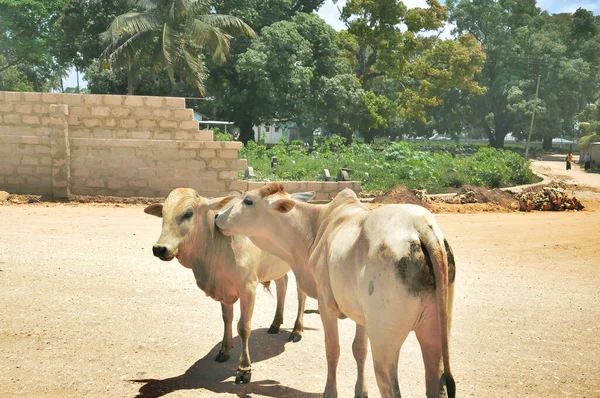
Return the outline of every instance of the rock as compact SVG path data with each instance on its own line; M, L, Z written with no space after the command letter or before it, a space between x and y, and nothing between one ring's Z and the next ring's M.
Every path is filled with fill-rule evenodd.
M10 195L8 192L4 191L0 191L0 203L7 201L9 199Z

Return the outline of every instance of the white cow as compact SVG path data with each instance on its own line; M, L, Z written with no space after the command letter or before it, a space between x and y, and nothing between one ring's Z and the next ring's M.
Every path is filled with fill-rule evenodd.
M324 328L328 371L324 397L337 397L336 372L339 354L338 318L346 316L358 323L352 350L358 365L358 377L355 389L355 397L367 397L364 381L364 363L367 352L367 336L370 341L377 382L382 397L400 397L397 371L400 349L410 331L414 330L420 344L425 365L427 398L439 397L445 385L449 397L455 397L455 384L450 368L448 346L455 268L452 252L430 212L422 207L413 205L389 205L370 210L362 205L353 191L344 189L331 203L323 205L299 203L287 194L280 183L271 183L259 189L247 192L244 199L217 215L216 224L227 235L246 235L260 248L275 254L290 264L300 288L310 296L317 298Z
M215 359L219 363L229 359L232 346L232 333L233 305L239 298L241 314L238 324L238 333L242 342L242 348L235 382L249 383L251 376L251 363L248 347L257 284L275 280L277 292L277 307L275 317L268 333L278 333L282 320L290 266L280 259L256 247L248 238L240 236L228 237L220 233L214 226L215 214L237 196L209 200L200 196L195 190L187 188L178 188L171 192L164 204L152 204L145 209L146 213L163 218L162 232L158 241L153 247L153 254L165 262L177 258L184 267L192 269L198 287L215 300L221 302L224 325L224 335L219 353ZM298 289L298 315L289 341L298 342L302 338L303 326L303 317L306 295Z

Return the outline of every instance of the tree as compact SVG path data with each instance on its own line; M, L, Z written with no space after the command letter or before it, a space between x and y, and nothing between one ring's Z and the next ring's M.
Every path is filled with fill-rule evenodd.
M482 73L478 77L478 83L488 89L482 100L470 101L474 117L471 121L473 127L481 126L487 132L491 146L501 148L504 144L504 138L508 133L525 138L528 132L532 111L536 109L535 137L544 141L544 149L550 149L553 137L574 134L577 116L591 99L598 83L599 44L597 23L589 12L580 9L574 14L549 15L536 7L534 0L521 1L513 0L483 0L475 2L462 0L448 1L451 11L451 19L457 23L457 32L467 32L473 34L485 49L487 57ZM538 100L535 101L536 81L539 75L541 81Z
M0 68L0 74L7 72L11 74L16 70L30 82L35 91L41 91L48 88L49 81L58 74L65 69L65 65L59 63L55 57L58 52L59 41L56 32L56 24L66 0L0 0L0 50L4 59L3 64Z
M251 94L248 90L248 83L239 73L238 63L244 53L250 48L252 41L245 37L237 37L232 40L230 53L227 64L221 65L207 59L207 65L211 78L207 81L208 93L215 98L215 116L221 118L235 122L240 128L240 140L245 143L254 139L253 126L259 122L254 112L254 101ZM214 5L217 12L236 16L242 19L252 27L255 31L260 32L265 28L277 22L288 21L298 13L313 13L325 0L217 0Z
M244 35L255 38L255 32L240 19L232 16L210 13L211 5L201 0L130 0L129 4L133 10L114 19L106 33L111 42L102 53L102 57L114 67L126 67L128 74L128 93L132 95L140 67L150 65L156 70L160 69L166 71L172 84L175 84L175 69L180 70L187 81L197 87L201 94L205 93L204 83L206 71L199 49L207 49L217 61L224 62L229 49L230 35Z
M340 55L336 44L336 32L315 14L298 13L291 20L277 22L263 29L260 38L253 43L248 50L239 56L236 65L237 84L229 91L224 92L229 107L226 111L241 130L242 140L253 139L252 126L264 123L281 123L292 121L303 127L315 128L324 116L322 93L326 86L330 87L333 83L330 79L337 75L350 72ZM328 99L335 94L330 90ZM236 112L241 108L244 112Z
M474 81L475 74L480 71L485 57L480 46L472 36L466 35L454 40L443 40L421 34L425 31L435 30L442 27L447 17L447 9L436 0L427 1L428 7L408 9L403 2L396 0L350 0L343 9L342 16L349 30L341 36L346 56L354 67L354 73L361 82L365 93L363 98L366 110L360 124L361 132L367 141L380 134L389 135L398 135L401 126L413 125L421 132L432 128L420 128L417 123L427 127L433 121L428 118L428 111L444 104L444 94L456 88L465 95L478 94L484 92Z

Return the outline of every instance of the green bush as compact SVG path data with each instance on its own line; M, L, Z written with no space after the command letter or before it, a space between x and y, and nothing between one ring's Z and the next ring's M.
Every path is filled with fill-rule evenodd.
M467 184L480 186L485 185L492 188L530 183L535 179L527 161L515 152L481 146L467 150L457 150L455 143L450 150L425 151L417 149L413 143L381 141L369 144L358 141L350 146L345 146L342 137L335 136L318 139L311 151L301 140L288 143L283 139L274 145L268 146L263 142L249 142L240 152L240 157L248 160L248 165L253 167L257 178L263 180L317 180L322 170L326 168L335 176L340 168L352 169L351 178L362 182L363 189L368 192L380 190L385 191L398 184L403 184L412 189L426 189L430 192L447 192L450 186L457 188ZM277 167L271 168L272 156L277 156Z

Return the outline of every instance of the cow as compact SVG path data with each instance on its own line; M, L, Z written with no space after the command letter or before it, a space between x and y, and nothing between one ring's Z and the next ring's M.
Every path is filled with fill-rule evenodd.
M232 333L233 305L239 298L241 313L237 328L242 344L242 348L235 383L248 383L251 378L251 363L248 346L257 285L261 283L266 285L274 279L277 292L277 303L275 317L267 333L277 334L283 321L283 313L288 280L289 265L277 257L259 249L247 237L237 236L230 237L222 235L215 227L214 221L216 212L231 202L235 203L236 195L208 200L201 196L192 188L179 188L172 191L163 204L153 204L145 208L145 213L163 218L161 235L152 249L154 255L165 262L176 258L184 267L192 269L198 287L215 300L221 303L224 326L224 337L216 361L223 362L229 359L232 346ZM298 289L298 312L295 324L289 340L295 342L301 341L303 330L303 318L306 295Z
M271 183L246 193L241 201L219 213L215 222L224 234L248 236L257 246L278 256L290 264L300 289L318 300L318 306L324 329L328 371L324 397L337 397L336 375L339 353L338 318L350 317L356 324L356 335L353 344L353 352L358 368L355 397L367 397L367 391L364 381L364 364L367 353L366 344L370 342L377 384L382 397L401 397L397 375L400 349L410 331L414 331L420 344L425 367L426 393L428 398L439 398L445 386L448 397L455 398L455 382L450 369L449 342L455 271L453 253L431 213L421 206L402 204L388 205L369 210L359 200L355 193L348 189L342 191L328 204L299 203L286 193L281 183Z

